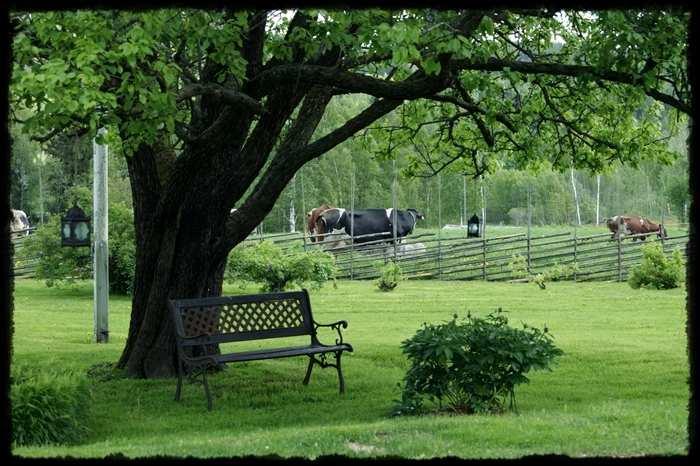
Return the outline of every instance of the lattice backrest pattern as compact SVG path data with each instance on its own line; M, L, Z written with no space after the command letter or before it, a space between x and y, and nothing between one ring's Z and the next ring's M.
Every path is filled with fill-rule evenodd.
M260 338L310 334L312 327L310 311L305 293L294 292L263 295L216 298L204 299L202 303L180 304L179 310L184 336L215 335L237 335L235 339Z

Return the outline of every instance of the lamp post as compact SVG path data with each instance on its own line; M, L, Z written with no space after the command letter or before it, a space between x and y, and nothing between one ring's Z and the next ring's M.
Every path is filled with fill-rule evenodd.
M480 220L475 213L468 221L467 228L468 237L480 237Z

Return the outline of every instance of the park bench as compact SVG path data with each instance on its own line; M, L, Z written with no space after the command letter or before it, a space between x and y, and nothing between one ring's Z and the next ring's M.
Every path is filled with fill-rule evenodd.
M174 322L178 362L178 378L175 400L180 401L183 376L186 372L192 380L201 375L206 396L208 409L212 410L212 400L206 374L210 368L234 362L301 356L310 357L303 385L308 384L314 364L324 367L335 367L339 377L340 394L344 393L344 381L341 368L341 356L344 351L353 351L352 345L343 342L341 328L347 328L347 322L343 320L328 324L319 324L313 320L308 293L303 291L220 297L168 300ZM310 344L301 346L268 348L249 351L226 351L219 344L305 335L310 336ZM334 345L326 345L319 342L316 331L320 326L336 330L338 337ZM326 360L329 354L335 355L335 363Z

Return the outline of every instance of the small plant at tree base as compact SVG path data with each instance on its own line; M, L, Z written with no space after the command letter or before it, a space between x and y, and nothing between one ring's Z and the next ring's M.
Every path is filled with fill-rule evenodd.
M683 259L679 250L674 250L670 257L665 255L661 246L657 243L642 246L642 260L640 264L631 268L628 279L628 283L632 288L637 289L641 287L651 289L669 289L678 287L683 277L684 267Z
M375 282L379 290L387 292L395 289L399 282L404 279L400 266L392 260L387 263L382 265L381 263L378 265L380 276Z
M234 249L229 256L225 278L230 282L241 280L263 284L260 291L276 292L297 287L308 286L313 289L320 288L327 280L335 280L337 269L332 255L323 251L284 251L273 243L268 241L263 241L253 246L246 246Z
M416 414L429 412L426 401L432 403L437 410L448 410L458 413L492 413L505 411L507 400L511 409L515 408L515 386L529 381L526 375L530 370L549 369L555 358L564 353L553 344L553 339L546 326L543 330L523 324L523 329L511 328L501 308L483 318L470 315L458 323L456 314L451 321L437 325L424 323L414 336L402 342L401 348L410 361L410 367L404 378L402 396L394 408L393 414Z

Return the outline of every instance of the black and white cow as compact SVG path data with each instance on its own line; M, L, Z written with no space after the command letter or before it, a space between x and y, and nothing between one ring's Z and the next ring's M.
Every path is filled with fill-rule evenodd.
M331 208L319 215L317 222L317 231L319 235L330 233L334 230L345 230L346 234L354 236L354 243L364 243L376 240L391 240L393 236L393 209L382 209L378 208L358 209L351 211L340 208ZM415 209L397 210L396 215L397 219L397 238L402 238L412 232L418 219L424 219L423 215ZM318 239L323 242L323 235Z

